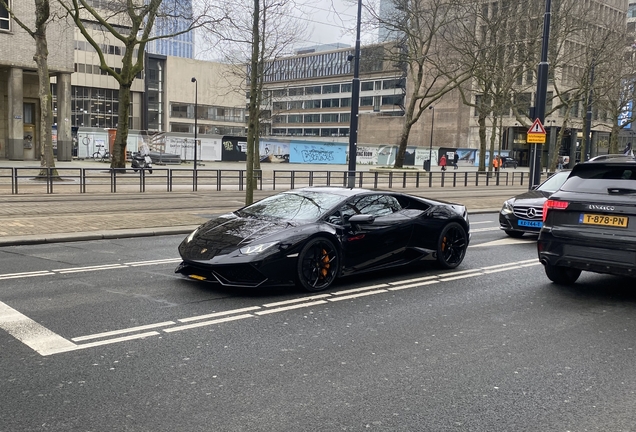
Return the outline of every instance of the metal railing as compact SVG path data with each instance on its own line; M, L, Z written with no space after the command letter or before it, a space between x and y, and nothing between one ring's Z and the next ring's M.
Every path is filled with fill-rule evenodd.
M247 171L232 169L211 169L199 168L195 169L152 167L152 174L143 169L134 172L131 168L114 169L110 168L52 168L30 167L0 167L0 194L52 193L131 192L159 192L211 190L234 190L243 191L247 186ZM379 189L490 186L523 186L528 184L529 177L527 172L493 172L473 171L429 172L358 171L356 175L356 185L362 188ZM254 170L255 189L283 190L309 186L347 186L347 171L275 170L271 172L271 177L265 179L262 170ZM546 178L553 173L541 173Z

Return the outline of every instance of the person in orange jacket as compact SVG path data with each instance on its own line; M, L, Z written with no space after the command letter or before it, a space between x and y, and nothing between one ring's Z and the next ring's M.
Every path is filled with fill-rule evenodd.
M493 160L493 165L495 173L496 172L498 172L498 169L501 165L501 161L500 156L496 156Z

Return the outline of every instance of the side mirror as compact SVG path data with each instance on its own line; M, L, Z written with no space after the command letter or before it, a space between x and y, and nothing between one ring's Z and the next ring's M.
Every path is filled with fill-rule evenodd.
M348 222L352 224L371 224L374 222L375 218L373 215L369 215L359 214L358 215L354 215L349 218Z

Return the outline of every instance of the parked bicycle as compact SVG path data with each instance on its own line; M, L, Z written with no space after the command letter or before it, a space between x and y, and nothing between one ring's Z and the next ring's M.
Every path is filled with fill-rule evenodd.
M97 144L96 143L97 151L92 154L92 159L93 159L97 160L98 158L102 162L108 161L110 159L110 155L109 151L105 149L105 145Z

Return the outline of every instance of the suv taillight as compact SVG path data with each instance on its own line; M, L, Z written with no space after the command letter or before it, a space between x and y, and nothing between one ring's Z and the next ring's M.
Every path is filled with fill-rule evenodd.
M544 223L545 222L547 217L548 210L552 209L557 210L564 210L568 207L569 203L569 202L564 201L552 200L549 199L544 203L543 208L543 215L542 219Z

